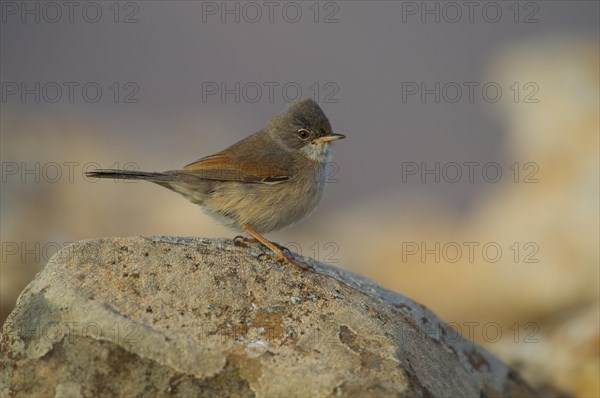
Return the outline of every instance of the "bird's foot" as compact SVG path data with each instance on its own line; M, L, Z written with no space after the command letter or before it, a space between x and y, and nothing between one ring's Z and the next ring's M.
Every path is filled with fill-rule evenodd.
M310 266L293 258L291 255L287 255L282 253L280 254L276 253L275 255L271 255L266 253L263 253L257 258L261 261L272 260L290 265L295 267L302 271L314 270Z
M255 238L251 238L238 235L233 240L235 246L242 247L244 248L249 247L250 244L254 244L258 243L263 244L259 240ZM269 241L269 242L285 254L285 256L291 257L291 251L286 247L277 243Z
M260 242L258 240L254 238L250 238L239 235L233 239L233 241L235 246L245 248L249 246L249 244Z

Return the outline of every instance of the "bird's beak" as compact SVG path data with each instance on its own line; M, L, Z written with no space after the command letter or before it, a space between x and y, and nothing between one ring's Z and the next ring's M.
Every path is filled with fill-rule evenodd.
M317 143L318 144L322 144L337 140L346 138L346 136L342 134L332 133L332 134L314 139L313 142Z

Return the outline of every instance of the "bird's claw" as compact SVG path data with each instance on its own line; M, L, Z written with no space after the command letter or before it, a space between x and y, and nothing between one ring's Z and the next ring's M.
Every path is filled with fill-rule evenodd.
M248 241L249 239L243 236L239 235L233 239L234 246L241 247L245 248L248 247Z
M302 262L300 262L293 258L290 251L286 249L286 250L290 255L285 254L282 256L278 255L274 256L263 252L258 257L258 261L264 261L271 260L288 264L293 266L303 271L314 270L310 266Z

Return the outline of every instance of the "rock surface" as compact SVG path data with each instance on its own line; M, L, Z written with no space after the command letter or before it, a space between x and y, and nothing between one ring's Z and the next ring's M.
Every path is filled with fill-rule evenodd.
M231 240L211 240L199 238L139 237L98 239L78 242L56 254L19 297L17 306L4 325L0 348L0 396L237 396L241 397L262 396L461 396L484 397L536 395L518 376L489 352L462 338L424 307L396 293L390 292L359 276L304 258L316 271L305 272L267 260L258 261L261 249L256 244L246 248L236 247Z

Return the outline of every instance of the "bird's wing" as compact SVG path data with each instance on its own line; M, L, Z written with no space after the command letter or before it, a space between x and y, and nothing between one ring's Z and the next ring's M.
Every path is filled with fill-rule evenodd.
M249 183L278 184L289 180L291 177L281 170L265 162L257 163L259 162L237 161L231 155L224 153L218 153L200 159L184 167L182 171L200 178L209 180L226 181L233 181Z

